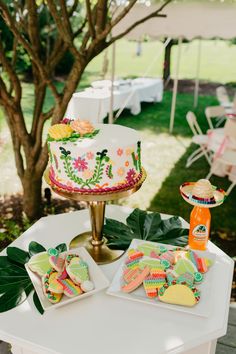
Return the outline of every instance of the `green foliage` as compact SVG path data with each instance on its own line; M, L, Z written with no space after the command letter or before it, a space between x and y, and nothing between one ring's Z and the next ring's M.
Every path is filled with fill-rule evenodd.
M8 247L6 250L7 256L0 256L0 313L7 311L19 305L24 301L25 301L33 289L33 285L26 270L24 266L29 260L31 256L37 253L42 252L47 250L43 246L33 240L29 245L28 252L16 247ZM43 314L44 312L37 295L34 291L33 300L35 305L40 314ZM63 252L67 250L67 246L63 243L55 247L60 251L58 252Z
M41 252L45 252L47 250L44 247L35 241L31 241L29 245L29 252L30 256L32 256Z
M151 213L138 209L136 209L126 218L126 224L112 219L106 219L103 231L107 240L108 246L114 249L121 249L126 250L129 246L133 238L139 239L170 244L180 246L187 245L188 229L182 228L181 220L175 216L168 219L162 219L160 214L155 212Z
M0 233L0 243L7 244L8 244L13 241L18 237L32 225L26 217L23 217L21 223L18 222L11 219L6 219L0 218L0 224L2 225Z
M44 310L41 304L37 294L35 290L33 296L33 298L34 304L37 309L42 316L44 314Z

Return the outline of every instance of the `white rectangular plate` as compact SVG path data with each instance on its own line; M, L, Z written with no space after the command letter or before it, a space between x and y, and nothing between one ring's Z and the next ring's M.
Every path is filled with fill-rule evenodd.
M207 317L210 315L211 307L211 285L213 278L215 275L215 264L210 268L206 274L204 274L204 281L200 284L195 286L201 291L201 298L198 304L193 307L189 307L169 304L162 302L157 299L151 299L146 296L144 288L140 287L131 293L125 293L121 291L121 289L123 274L124 263L123 261L115 275L110 286L107 291L107 294L130 300L137 301L148 304L164 308L183 312L200 316ZM158 243L135 239L133 239L130 245L128 250L132 248L136 249L138 245L142 243L147 243L155 245L163 245L168 249L172 249L177 246ZM199 255L204 256L211 259L215 262L216 255L212 253L205 251L194 251Z
M43 293L42 286L41 278L36 274L29 269L28 264L25 265L25 267L33 284L38 296L42 306L45 311L48 310L57 308L76 301L81 300L98 292L108 287L110 283L101 270L87 251L84 247L81 247L76 249L62 253L62 254L69 253L78 254L88 265L89 273L91 281L94 283L94 290L77 296L72 298L70 298L64 295L59 303L53 304L49 302Z

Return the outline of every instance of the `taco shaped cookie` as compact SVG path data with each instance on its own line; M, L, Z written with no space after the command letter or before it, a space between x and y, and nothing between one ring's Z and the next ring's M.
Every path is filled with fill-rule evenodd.
M160 302L161 301L167 303L185 306L191 307L197 304L200 299L200 292L197 288L188 286L187 284L179 284L175 282L174 281L171 285L165 284L158 292Z

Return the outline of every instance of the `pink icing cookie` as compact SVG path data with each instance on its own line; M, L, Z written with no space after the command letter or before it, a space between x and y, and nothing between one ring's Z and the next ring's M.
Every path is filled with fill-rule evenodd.
M173 251L166 251L168 252L164 252L160 257L161 260L165 260L169 261L170 264L174 264L175 262L175 256Z
M124 281L127 283L128 283L134 279L136 278L136 277L140 272L139 268L131 269L126 268L124 271L123 276Z
M63 279L58 279L58 281L62 286L64 290L64 294L68 297L73 297L79 295L83 293L81 289L78 285L74 284L71 279L67 279L61 280Z
M63 257L57 256L52 255L52 256L49 257L49 262L53 269L54 268L57 272L62 273L62 272L64 268L65 263L65 259Z
M206 273L208 270L207 263L205 259L203 258L198 258L197 261L197 267L198 271L202 273Z
M139 272L139 273L130 283L126 284L122 287L122 291L126 292L128 293L133 291L139 287L147 276L148 276L150 272L149 267L146 266L144 269Z

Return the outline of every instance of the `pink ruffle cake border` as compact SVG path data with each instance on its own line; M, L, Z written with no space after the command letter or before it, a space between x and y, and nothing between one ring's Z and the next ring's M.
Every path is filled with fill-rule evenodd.
M130 182L119 186L106 188L97 188L93 189L77 188L73 188L56 181L50 169L49 174L49 178L53 185L57 188L61 189L67 192L73 193L88 194L93 194L110 193L119 191L123 190L127 190L130 189L140 181L143 175L142 172L139 175L139 176Z

